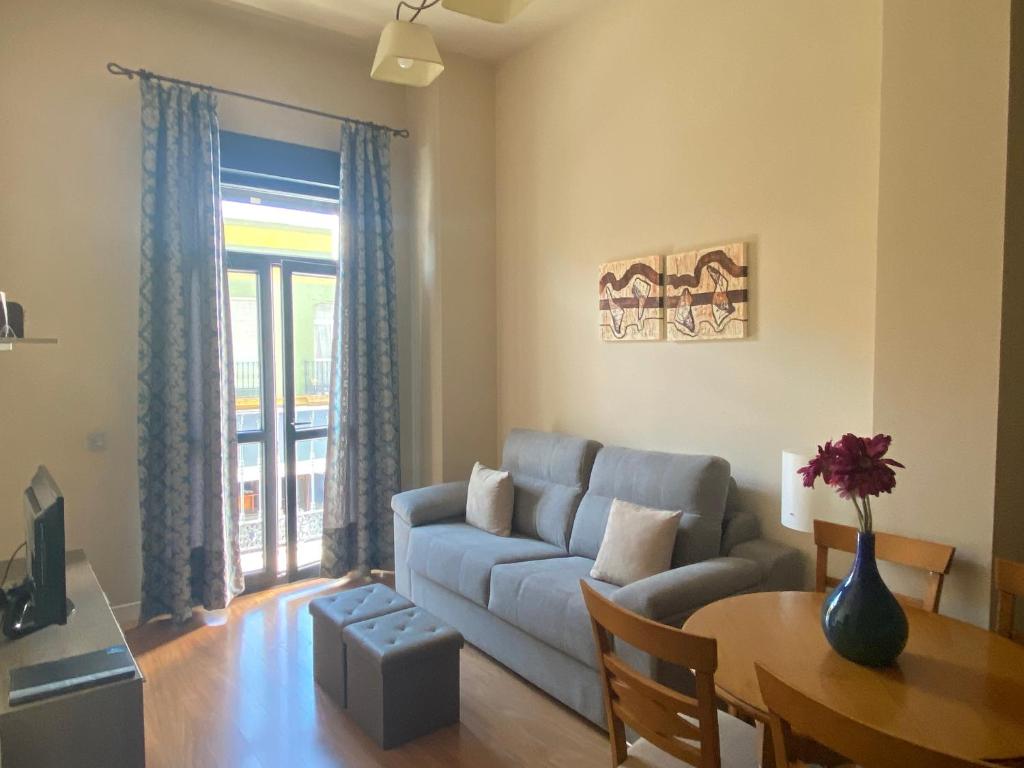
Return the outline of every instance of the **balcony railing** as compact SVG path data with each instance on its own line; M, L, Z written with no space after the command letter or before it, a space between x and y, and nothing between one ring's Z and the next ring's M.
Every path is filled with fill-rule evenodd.
M240 547L242 554L262 551L264 547L264 523L262 519L251 519L241 518L239 528ZM323 509L318 509L300 512L298 516L298 542L302 544L311 542L321 538L323 527ZM286 536L283 526L279 526L278 537L282 545Z
M304 390L302 394L317 395L325 395L329 393L330 379L330 361L326 360L308 361L303 362L304 376Z
M259 397L261 389L261 380L262 376L260 363L257 361L249 362L235 362L235 387L236 397Z

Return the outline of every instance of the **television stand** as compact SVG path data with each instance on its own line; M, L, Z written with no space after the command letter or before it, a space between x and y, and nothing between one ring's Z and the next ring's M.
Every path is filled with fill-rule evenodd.
M83 550L74 550L66 554L66 589L69 602L77 609L69 613L66 625L51 624L18 639L0 638L0 758L3 766L63 767L123 766L127 768L141 768L145 765L142 676L137 666L133 677L15 706L9 705L10 669L74 656L127 643ZM24 572L24 561L15 561L11 569L19 579Z

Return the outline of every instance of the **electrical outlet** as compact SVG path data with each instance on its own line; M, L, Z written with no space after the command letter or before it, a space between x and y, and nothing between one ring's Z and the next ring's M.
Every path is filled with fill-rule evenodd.
M101 431L95 431L89 433L86 438L86 446L88 451L95 452L101 452L106 450L107 444L107 436L105 432Z

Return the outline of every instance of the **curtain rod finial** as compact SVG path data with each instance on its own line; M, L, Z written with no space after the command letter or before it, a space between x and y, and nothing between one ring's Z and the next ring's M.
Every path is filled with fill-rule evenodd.
M114 75L125 76L130 80L134 78L134 73L133 71L114 62L108 62L106 68L109 73Z

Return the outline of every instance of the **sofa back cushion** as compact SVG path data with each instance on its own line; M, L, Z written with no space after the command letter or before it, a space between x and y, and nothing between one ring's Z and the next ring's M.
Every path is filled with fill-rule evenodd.
M512 528L514 533L529 536L568 549L569 536L578 505L587 487L595 456L600 447L598 443L574 436L520 429L513 429L508 435L503 450L502 469L510 472L515 490Z
M572 529L569 550L572 555L596 558L604 533L612 500L618 499L659 509L682 510L673 551L672 566L678 567L718 556L720 552L723 519L729 487L730 467L726 460L713 456L674 454L605 446L598 452L591 475L589 488L579 506Z

